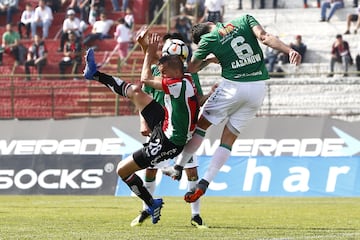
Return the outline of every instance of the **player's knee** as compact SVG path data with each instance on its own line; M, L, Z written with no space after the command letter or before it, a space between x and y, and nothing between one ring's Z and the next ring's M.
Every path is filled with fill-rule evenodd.
M198 175L197 168L195 167L193 168L189 168L185 169L187 176L188 181L197 181L198 179Z
M138 97L139 95L144 93L141 88L140 86L134 84L130 86L127 90L127 97L129 97L131 99Z
M134 94L142 94L143 92L141 88L141 86L137 85L133 85L132 90Z
M128 174L124 171L123 163L120 161L117 166L117 169L116 170L119 177L123 179L125 176L126 178Z

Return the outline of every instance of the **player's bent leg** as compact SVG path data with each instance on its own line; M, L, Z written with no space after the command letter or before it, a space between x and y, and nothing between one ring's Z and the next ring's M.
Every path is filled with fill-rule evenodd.
M145 187L152 196L155 191L156 185L156 176L158 169L159 168L154 168L148 167L150 168L146 168L144 179L144 185ZM130 225L132 227L141 226L144 221L150 218L150 215L146 210L148 207L144 201L143 204L143 209L137 217L133 219Z
M185 194L184 199L186 202L191 203L196 201L203 195L204 195L207 189L209 184L210 183L203 179L201 179L194 189L190 191Z
M86 65L84 71L83 75L86 79L90 80L94 80L94 76L97 71L97 66L95 61L94 50L91 48L89 48L86 53L85 58Z
M119 177L124 178L136 172L137 171L142 169L142 168L138 166L138 165L134 160L131 155L129 156L118 163L117 168L117 172L119 176Z
M192 188L195 188L198 181L197 161L196 156L193 156L184 167L187 176L188 184L187 188L189 192ZM191 203L191 212L192 216L190 221L191 225L195 227L200 229L207 228L207 227L204 223L200 215L200 199L196 201Z

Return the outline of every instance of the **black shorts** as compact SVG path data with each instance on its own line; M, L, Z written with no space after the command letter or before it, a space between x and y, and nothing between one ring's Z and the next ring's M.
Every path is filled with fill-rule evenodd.
M358 20L358 14L351 14L350 16L350 20L355 22L356 21Z
M159 123L163 123L163 122L165 119L165 111L163 107L163 106L154 100L148 104L141 112L141 114L145 120L148 126L152 131L156 125L157 126Z
M135 152L133 155L134 160L139 167L143 169L148 167L152 167L158 163L167 159L173 158L180 154L184 146L178 146L169 141L169 140L165 135L162 129L162 123L157 124L152 131L151 136L148 142L144 144L143 148Z

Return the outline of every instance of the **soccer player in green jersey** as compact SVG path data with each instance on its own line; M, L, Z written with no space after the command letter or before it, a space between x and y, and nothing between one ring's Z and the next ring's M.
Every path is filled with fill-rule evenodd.
M184 200L188 202L196 201L205 193L210 183L227 160L231 153L233 143L246 126L249 121L254 118L263 101L266 91L265 80L270 79L265 65L263 54L258 42L289 55L290 63L298 65L301 61L300 54L281 41L275 36L265 31L256 19L250 15L244 15L227 23L202 23L194 26L192 32L194 43L198 44L198 48L194 53L188 68L189 72L196 72L209 63L217 61L222 65L222 81L203 107L203 111L192 139L188 142L183 151L178 157L175 166L167 169L166 174L177 180L181 177L181 170L185 163L200 146L209 126L226 121L221 137L220 145L216 150L208 167L203 177L194 189L185 194ZM211 53L216 57L209 57Z
M149 45L146 51L145 57L141 74L141 83L148 85L156 89L164 91L165 105L163 106L157 102L149 95L142 91L141 86L124 81L121 79L98 71L93 49L88 49L86 56L86 66L84 72L84 78L98 81L106 86L115 93L130 99L135 104L145 121L151 132L149 140L145 143L143 147L118 163L117 172L121 179L128 185L132 192L145 202L148 207L146 210L151 217L154 225L160 220L160 213L163 203L162 198L154 199L146 188L144 187L142 179L136 174L136 171L155 165L162 161L176 157L182 151L183 147L190 139L198 117L198 103L195 89L194 89L191 78L184 76L184 64L178 56L164 56L158 60L158 66L162 77L153 77L151 73L151 60L156 54L160 38L157 34L153 34L150 39Z

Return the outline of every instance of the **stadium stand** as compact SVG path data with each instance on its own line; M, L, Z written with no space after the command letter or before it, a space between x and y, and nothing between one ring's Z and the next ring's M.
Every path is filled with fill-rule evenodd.
M320 9L314 6L304 9L301 1L292 1L278 0L279 8L275 9L268 5L263 9L251 9L250 1L243 1L243 10L237 10L238 0L229 0L226 4L224 22L241 14L249 13L256 17L265 28L271 32L278 35L284 42L291 42L296 34L301 34L308 48L307 55L304 63L298 67L287 65L280 66L286 71L284 77L268 81L269 93L258 115L329 115L340 116L346 111L348 115L360 115L356 112L359 107L359 79L356 75L354 65L349 69L350 76L344 80L340 72L333 78L326 78L328 71L331 45L336 34L345 32L346 26L346 15L354 11L351 0L345 0L345 8L338 11L329 23L319 22L320 16ZM27 83L23 80L24 67L15 65L14 59L4 57L3 66L0 66L0 119L11 118L52 118L56 119L63 118L112 115L130 115L135 113L135 109L129 101L117 97L107 89L94 82L86 81L80 76L71 76L82 79L77 81L69 80L59 80L58 64L63 54L56 51L59 45L59 41L56 37L65 16L65 8L60 12L55 14L55 20L50 32L50 37L46 42L49 52L49 61L44 73L44 78L39 81L33 80ZM111 58L110 62L101 70L116 75L118 75L127 80L138 81L143 55L140 49L136 48L131 54L126 63L119 65L116 57ZM199 73L205 93L212 84L219 79L219 66L211 65ZM139 29L146 20L146 1L132 1L135 19L135 29ZM96 43L96 57L99 61L112 51L116 41L112 39L106 39L100 43ZM344 35L344 39L350 43L351 50L354 58L358 47L358 35ZM122 13L112 11L112 6L108 3L107 10L109 18L116 20ZM165 25L154 25L151 31L156 31L162 34L168 30ZM0 16L0 34L4 33L5 16ZM20 19L20 10L13 19ZM24 45L30 44L31 40L23 40ZM22 9L25 1L20 1Z
M25 77L25 70L23 65L17 65L14 59L5 54L3 64L0 68L2 75L0 78L0 119L13 118L26 119L53 118L57 119L62 118L90 116L123 115L130 115L135 114L133 107L129 100L118 98L106 88L97 83L84 80L81 75L77 76L69 76L68 80L60 80L58 65L63 56L63 52L57 52L59 44L58 34L61 29L65 15L66 9L64 8L59 12L54 13L54 20L51 28L49 32L49 38L45 40L48 51L48 61L40 81L36 81L36 69L31 67L31 73L33 76L31 81L24 81ZM141 67L143 55L138 48L124 65L120 69L116 54L102 70L115 75L121 72L121 77L133 81L138 80L133 78L134 72L137 78ZM98 40L92 43L96 48L96 57L100 62L115 46L117 42L113 39L106 39L101 41ZM136 26L135 30L140 28L145 22L145 13L147 1L132 1L134 8ZM123 12L113 12L110 2L106 5L106 11L111 19L115 20L123 16ZM13 16L14 22L18 21L27 1L19 1L19 12ZM2 35L5 30L5 16L0 16L0 34ZM33 41L27 39L20 40L24 46L29 47ZM166 32L166 25L158 25L156 31ZM37 5L38 0L30 0L34 7ZM113 34L115 27L109 31ZM73 81L73 77L81 80ZM79 69L84 69L84 63ZM71 70L69 68L67 74L70 74ZM92 31L90 27L86 31Z

